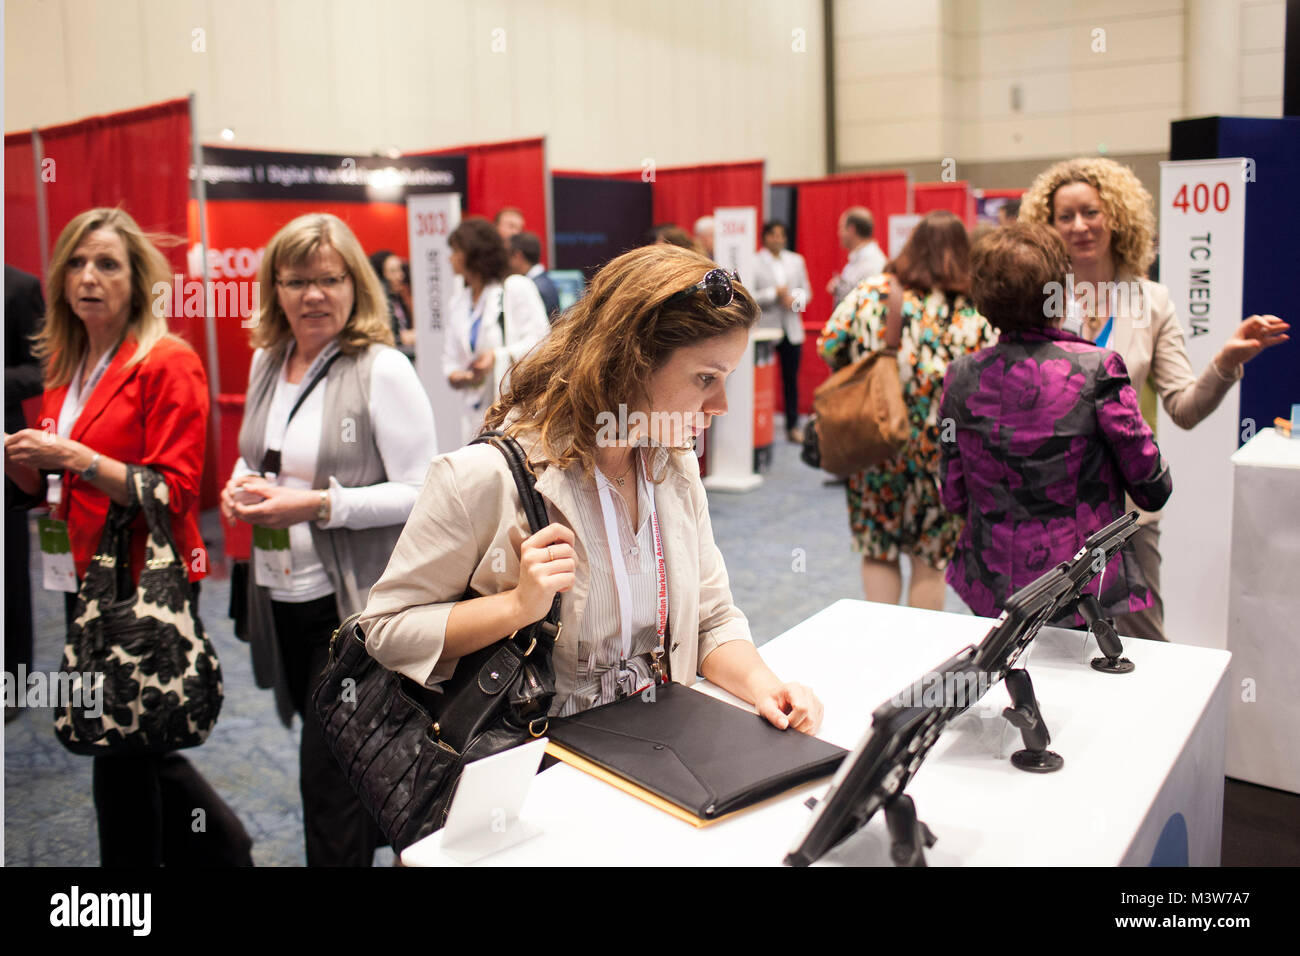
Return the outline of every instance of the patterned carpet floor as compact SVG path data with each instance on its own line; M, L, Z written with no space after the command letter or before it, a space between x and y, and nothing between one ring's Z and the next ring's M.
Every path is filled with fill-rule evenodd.
M748 616L756 643L761 645L832 602L845 597L861 597L859 558L851 550L843 488L824 484L825 475L800 463L797 446L778 442L762 486L747 494L710 494L710 507L715 537L727 563L735 602ZM224 560L214 549L211 574L203 583L199 609L223 664L226 696L220 720L208 742L186 754L237 813L254 840L253 855L257 866L300 866L305 864L297 766L297 731L284 728L276 717L271 693L254 687L247 645L235 639L228 617L229 582ZM7 866L96 866L98 862L95 815L91 799L91 760L66 752L54 738L50 710L30 710L4 726L4 858ZM51 673L58 667L64 636L62 595L34 587L36 645L33 669ZM215 513L204 514L205 538L218 540ZM947 610L967 612L961 601L949 588ZM376 854L376 865L391 863L391 850ZM39 585L39 556L34 554L32 568Z

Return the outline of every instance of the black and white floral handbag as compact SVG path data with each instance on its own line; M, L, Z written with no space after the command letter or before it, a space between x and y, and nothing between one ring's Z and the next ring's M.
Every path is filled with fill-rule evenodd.
M224 696L219 659L195 611L187 571L171 531L167 486L158 474L144 467L127 466L129 506L111 505L100 544L76 597L75 611L61 663L61 683L70 692L60 695L55 710L55 734L68 750L85 755L120 754L158 754L202 744L216 723ZM137 585L132 584L130 562L131 525L142 511L148 528L145 563Z

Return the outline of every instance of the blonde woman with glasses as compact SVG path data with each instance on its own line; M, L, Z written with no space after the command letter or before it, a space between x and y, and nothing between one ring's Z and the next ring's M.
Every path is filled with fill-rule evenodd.
M301 716L300 777L308 865L368 866L383 838L325 746L310 696L325 666L330 636L342 619L363 608L368 591L383 571L413 504L436 445L432 410L411 363L394 348L384 291L353 233L339 218L326 214L307 214L288 223L268 243L258 275L261 305L252 337L253 355L239 445L241 456L221 497L225 517L253 524L254 549L247 618L258 685L274 688L280 716L288 726L295 712Z

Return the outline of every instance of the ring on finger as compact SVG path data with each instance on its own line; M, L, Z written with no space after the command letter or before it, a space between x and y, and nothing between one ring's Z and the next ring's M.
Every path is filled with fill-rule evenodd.
M553 560L551 554L551 549L548 545L547 549L547 561L549 562Z

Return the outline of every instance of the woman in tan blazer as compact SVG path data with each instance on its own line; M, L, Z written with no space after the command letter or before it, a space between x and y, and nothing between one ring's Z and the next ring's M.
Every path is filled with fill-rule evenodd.
M1251 316L1242 323L1199 376L1194 373L1186 350L1185 336L1166 287L1144 278L1154 257L1155 220L1153 198L1130 169L1112 160L1093 157L1060 162L1040 174L1022 200L1020 220L1050 225L1061 235L1072 260L1074 290L1082 326L1079 335L1121 354L1135 390L1141 395L1147 382L1177 425L1188 430L1210 415L1243 374L1243 365L1266 347L1286 341L1289 325L1275 316ZM1135 555L1155 601L1148 610L1116 616L1119 633L1163 641L1163 606L1159 583L1159 512L1141 514L1141 529L1133 539ZM1154 428L1154 407L1144 409L1149 424Z
M531 535L503 455L487 445L466 447L434 460L413 512L360 620L373 658L429 687L450 676L458 659L544 616L556 593L562 593L562 630L554 651L557 688L551 714L566 715L638 691L660 674L687 685L701 675L755 706L772 724L814 734L821 722L822 704L807 687L779 679L757 655L744 614L733 604L723 559L713 539L706 498L691 445L713 416L727 412L724 379L738 366L759 311L748 291L699 253L660 243L623 254L603 268L582 300L556 324L548 338L513 368L507 391L487 415L487 427L502 429L524 447L553 523Z

